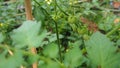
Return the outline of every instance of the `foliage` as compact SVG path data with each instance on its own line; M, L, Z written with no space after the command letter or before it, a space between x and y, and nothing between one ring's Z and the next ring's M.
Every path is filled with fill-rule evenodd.
M92 68L96 67L97 65L97 67L106 68L120 68L118 67L119 63L120 59L119 61L120 54L115 52L118 50L116 49L118 48L113 45L113 42L110 41L106 36L101 34L102 33L97 32L91 36L90 41L89 39L86 43L86 47L88 55L88 57L90 60L92 64L91 63L92 67Z
M1 52L0 58L1 56L0 61L1 59L0 66L2 68L15 68L20 67L20 66L23 62L23 56L21 52L22 51L15 51L13 56L10 56L6 58L7 53L6 49L2 54Z
M115 19L118 18L114 13L113 9L111 9L109 4L109 0L102 1L98 0L93 0L89 2L88 1L80 0L33 0L32 3L32 7L33 11L34 21L25 21L24 10L21 12L14 11L16 6L24 3L21 1L22 2L18 1L16 3L12 3L8 4L9 6L2 5L3 3L2 1L0 4L1 11L0 9L2 20L0 16L0 54L1 52L0 59L0 68L18 68L20 67L31 68L31 66L34 62L38 62L38 68L120 68L120 47L120 29L119 31L120 26L119 22L114 22ZM34 46L37 50L37 54L33 54L30 50ZM24 15L18 16L15 15L21 13ZM92 30L96 28L96 31ZM6 7L8 8L3 8Z
M72 49L68 51L65 55L65 57L64 62L67 67L68 68L74 68L82 65L83 62L85 62L85 59L82 54L81 50L77 47L72 47L74 48L70 48ZM74 44L74 46L75 46L75 45Z
M5 37L5 35L4 37L2 33L0 33L0 39L1 37L0 42L0 43L4 41Z
M40 23L33 22L29 21L25 21L27 22L24 22L22 26L21 26L17 29L13 30L12 35L11 33L11 37L13 41L13 45L17 46L15 47L20 47L21 48L26 46L27 45L30 47L39 47L41 45L42 41L45 37L47 35L45 30L41 31L43 32L41 34L39 30L40 30Z

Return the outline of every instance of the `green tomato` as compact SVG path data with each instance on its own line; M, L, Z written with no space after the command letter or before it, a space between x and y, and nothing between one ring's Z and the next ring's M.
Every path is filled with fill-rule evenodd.
M64 14L63 13L59 13L59 17L62 18L64 18Z
M79 29L81 28L77 28L78 35L79 34L83 35L83 34L87 33L87 29L83 28Z
M72 24L76 22L77 22L77 20L76 16L74 16L70 15L68 18L68 23Z
M80 29L78 28L77 30L79 34L84 34L84 29Z
M83 37L84 40L89 40L91 38L86 34L84 34Z
M53 15L53 17L52 17L55 21L59 20L59 16Z
M82 51L83 55L84 54L87 52L85 48L83 48Z

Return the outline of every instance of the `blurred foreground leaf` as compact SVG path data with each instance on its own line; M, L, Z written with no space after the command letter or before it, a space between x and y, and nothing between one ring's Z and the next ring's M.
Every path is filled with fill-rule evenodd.
M90 41L89 39L86 43L86 47L88 55L88 57L90 60L92 64L91 63L92 67L93 68L100 68L98 67L103 68L119 68L118 65L119 67L120 59L120 54L116 53L117 48L114 46L113 47L113 43L104 35L98 32L95 33L91 36Z
M57 57L58 53L58 47L55 43L51 43L51 44L46 46L43 53L44 53L44 55L48 57L53 58Z
M23 57L21 56L23 56L21 52L20 51L16 51L16 53L15 51L13 56L6 57L7 52L3 52L0 56L0 68L20 68L21 64L22 66L23 61Z
M73 48L65 54L65 57L64 62L67 67L68 68L75 68L81 65L83 64L81 63L83 63L85 59L82 54L81 50L80 50L77 46Z
M13 45L15 45L17 47L21 48L27 46L32 47L36 47L40 46L43 40L46 36L47 34L46 30L43 30L40 34L40 31L41 23L38 23L34 21L25 21L20 27L14 30L13 31L11 35L11 37L13 41Z

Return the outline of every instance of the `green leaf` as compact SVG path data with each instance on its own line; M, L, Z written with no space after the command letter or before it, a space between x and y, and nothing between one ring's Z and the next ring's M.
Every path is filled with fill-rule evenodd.
M51 44L46 46L43 52L45 56L52 58L53 58L57 57L58 53L58 47L55 43L51 43Z
M120 39L119 40L118 39L116 43L119 47L120 45Z
M35 62L39 59L39 56L38 56L34 54L35 55L29 55L28 58L28 62L29 64L33 64Z
M75 47L69 51L65 54L65 58L64 61L65 65L69 68L75 68L81 65L84 61L84 56L83 58L82 53L78 47Z
M49 42L53 42L57 40L56 34L51 34L48 36L47 37L49 40ZM60 39L63 38L63 35L60 35L59 33L59 37Z
M50 60L46 63L44 61L40 61L39 64L39 68L65 68L61 66L61 65L54 61Z
M41 7L34 7L33 13L34 11L33 15L34 14L36 20L38 21L42 20L40 21L44 21L45 17L45 16L42 9L39 8Z
M88 57L90 60L92 64L92 68L96 67L105 68L118 68L119 63L120 59L119 60L120 56L120 55L116 53L115 53L117 49L114 45L113 47L113 43L104 35L99 32L94 33L91 37L90 40L86 41L85 44L86 42L86 47L88 55Z
M23 56L21 52L20 51L16 51L15 53L14 51L14 55L7 58L6 57L7 52L2 53L0 56L0 68L18 68L22 65L23 59L23 57L21 56Z
M47 31L43 30L40 34L39 31L40 33L40 28L41 24L34 21L26 21L22 24L23 25L18 28L14 30L13 31L11 35L12 41L13 39L13 45L14 45L19 48L25 47L26 46L33 47L37 47L41 45L43 40L46 36L47 35Z
M4 41L5 37L1 32L0 35L0 43Z

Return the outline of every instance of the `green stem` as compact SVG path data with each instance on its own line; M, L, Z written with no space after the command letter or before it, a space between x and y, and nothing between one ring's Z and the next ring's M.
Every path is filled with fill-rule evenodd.
M57 40L58 44L59 52L60 61L62 62L62 60L61 49L59 37L58 25L56 21L55 23L56 31ZM56 11L55 19L57 16L57 1L55 0L55 13Z
M58 4L56 0L55 1L56 6L60 9L61 13L62 11L65 15L69 16Z
M40 2L38 2L35 0L33 0L39 7L41 9L46 13L46 15L50 17L51 18L50 14L47 12L47 10L42 7L39 3Z
M120 24L119 23L116 27L106 34L106 36L110 36L112 34L117 30L120 28Z
M59 52L60 61L62 62L61 49L59 38L58 25L56 21L55 24L56 30L57 40L58 44Z
M42 7L41 6L36 0L34 0L41 8L41 10L42 8L45 12L55 24L56 33L58 46L59 50L59 55L61 63L62 62L61 49L59 38L58 26L57 22L50 16L50 14L46 11L47 10Z
M61 48L59 38L58 25L56 21L54 21L56 30L57 41L59 50L59 55L61 63L62 61L62 54L61 56L62 51L61 53Z

